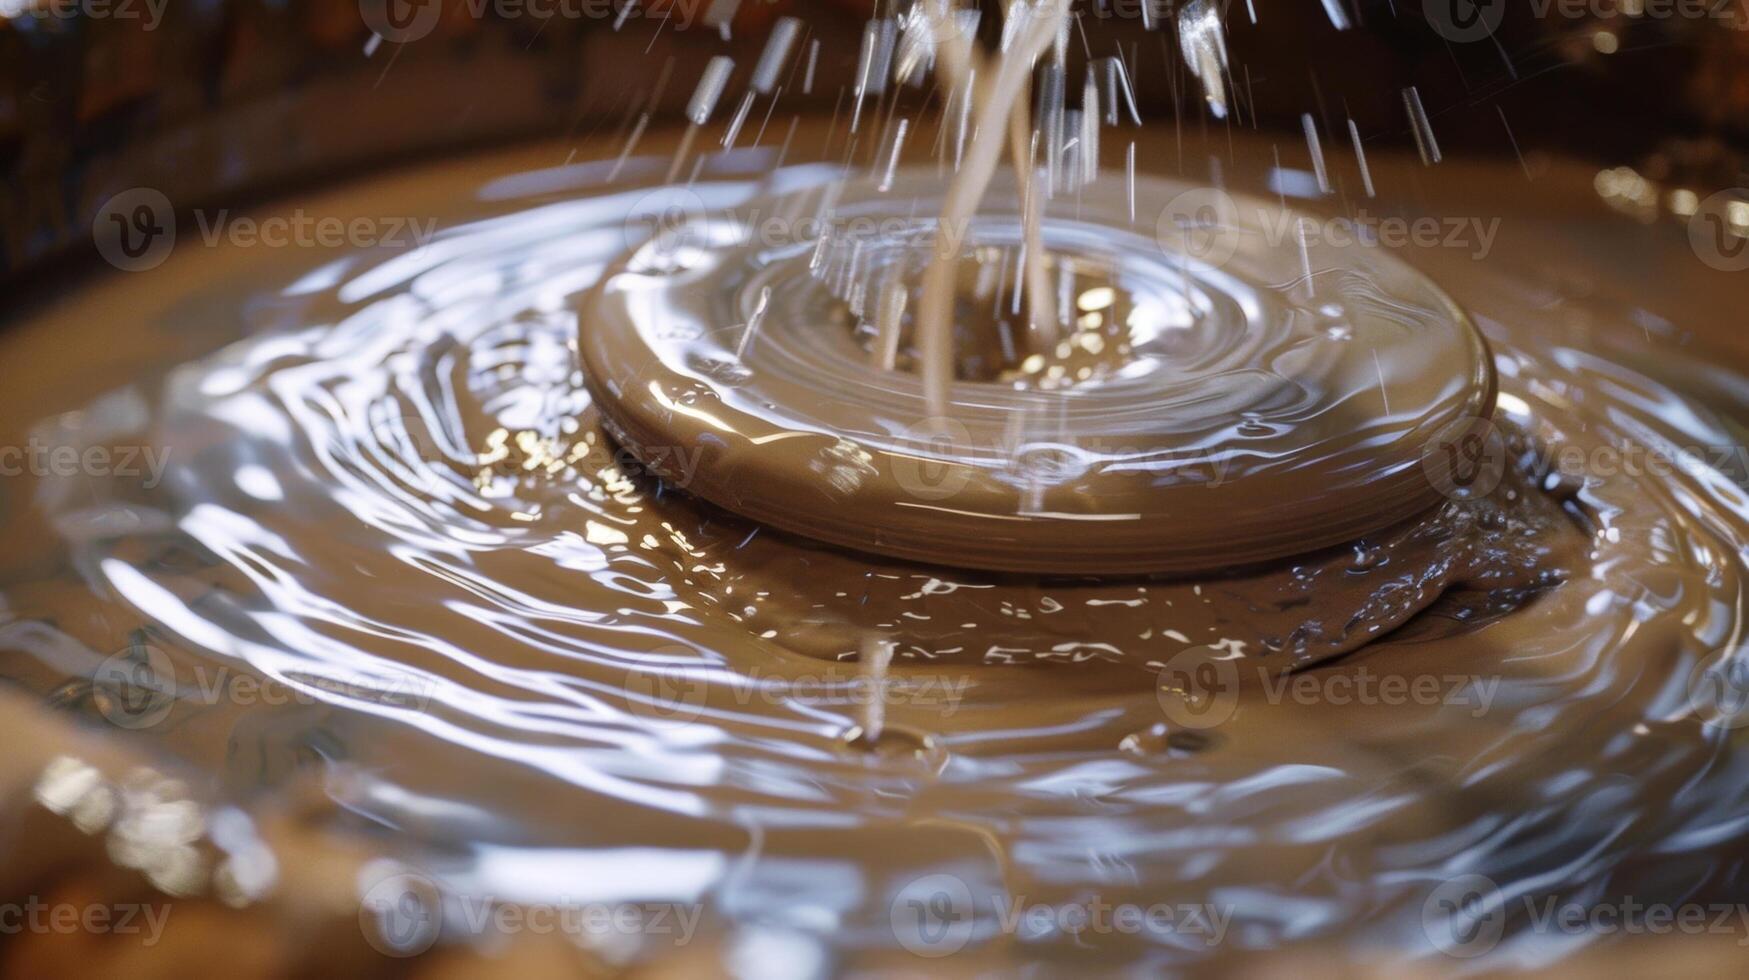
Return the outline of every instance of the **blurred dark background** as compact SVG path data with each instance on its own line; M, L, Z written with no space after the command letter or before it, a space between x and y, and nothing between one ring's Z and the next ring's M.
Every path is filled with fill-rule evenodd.
M106 197L137 185L159 188L181 207L241 204L348 172L442 151L539 136L619 141L640 112L677 117L710 55L734 56L738 92L778 16L800 17L805 39L822 42L814 93L785 92L783 110L830 112L854 71L863 22L899 11L890 0L742 0L725 26L705 24L712 0L641 0L618 27L621 0L0 0L0 281L9 292L61 278L91 259L90 218ZM1714 190L1745 184L1743 149L1749 145L1749 0L1228 0L1226 17L1236 107L1230 125L1299 134L1301 112L1315 112L1332 134L1351 116L1368 146L1411 143L1400 91L1416 86L1447 155L1561 154L1634 167L1654 179L1685 179ZM1150 118L1207 119L1178 51L1174 1L1098 0L1075 0L1081 24L1070 45L1072 79L1086 58L1123 54L1132 67L1141 110ZM370 24L415 24L398 40L378 38ZM1470 39L1477 16L1496 27Z

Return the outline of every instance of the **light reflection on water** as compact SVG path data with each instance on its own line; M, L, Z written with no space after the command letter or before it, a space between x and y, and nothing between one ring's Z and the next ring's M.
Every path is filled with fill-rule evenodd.
M343 817L456 888L514 900L704 901L715 921L783 928L847 950L905 946L894 912L918 879L942 873L964 884L976 925L967 941L1000 957L1039 958L1072 937L1004 935L996 911L1007 902L1205 903L1231 916L1220 947L1177 931L1081 937L1119 957L1175 962L1353 933L1431 956L1423 898L1455 875L1484 874L1506 894L1630 894L1650 902L1741 894L1738 853L1749 767L1727 728L1698 724L1690 677L1703 658L1741 643L1746 508L1740 482L1706 464L1659 481L1616 473L1567 494L1587 544L1567 579L1501 611L1488 608L1484 586L1458 589L1392 636L1309 677L1440 677L1434 702L1311 705L1247 682L1225 721L1192 738L1165 722L1147 659L1129 656L1138 624L1170 631L1177 585L991 578L815 549L696 502L616 464L575 370L576 299L627 246L624 212L645 188L598 188L600 165L493 179L426 249L287 270L276 293L254 298L273 326L41 426L61 443L163 445L174 450L159 486L93 475L44 480L35 501L69 574L9 582L0 642L37 661L16 670L26 684L92 677L142 627L174 666L171 710L135 733L209 766L240 796L285 782L300 768L321 771ZM1489 294L1464 295L1494 345L1508 427L1545 444L1729 445L1722 417L1601 348L1585 353L1531 327L1548 314L1543 298L1502 278ZM929 751L865 752L842 744L870 695L844 641L886 614L911 617L912 647L894 666L886 723ZM697 186L716 207L760 190L756 164L733 174L730 160ZM281 698L211 697L213 676L228 667L268 679ZM1549 940L1509 918L1505 955ZM975 645L981 635L1014 641L993 654Z

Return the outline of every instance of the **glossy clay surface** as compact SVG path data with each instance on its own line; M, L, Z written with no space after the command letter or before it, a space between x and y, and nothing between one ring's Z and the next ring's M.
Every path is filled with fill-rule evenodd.
M1556 222L1508 225L1523 236L1485 263L1429 252L1409 257L1473 316L1497 367L1505 466L1491 492L1436 497L1431 510L1354 542L1236 575L1097 579L984 573L844 551L774 531L641 474L612 452L575 351L585 298L629 248L625 217L667 162L634 163L621 185L603 185L608 163L551 169L565 148L544 148L407 172L302 203L314 212L441 215L443 231L426 249L395 253L182 249L150 279L112 276L10 330L0 364L7 441L166 449L161 482L103 473L7 480L0 636L13 682L136 743L168 751L245 803L312 776L330 804L308 818L355 832L454 890L509 901L703 902L702 941L756 938L848 967L918 964L893 916L918 880L945 874L965 887L972 923L956 935L974 966L1053 965L1094 950L1109 964L1183 965L1301 944L1358 940L1436 958L1421 919L1431 889L1475 872L1517 892L1697 901L1739 895L1749 757L1693 679L1741 642L1749 505L1728 462L1562 479L1536 471L1535 450L1741 445L1742 378L1696 355L1724 322L1698 288L1673 298L1648 279L1635 297L1570 272L1533 277L1526 255L1565 256L1537 228L1596 243L1621 222L1587 202L1587 178L1560 170L1509 202ZM1178 930L1075 937L1001 925L1007 904L1090 900L1210 904L1228 916L1220 942ZM135 656L142 639L173 665L179 695L151 725L103 711L95 676L106 659ZM856 654L870 634L896 642L878 743L847 741L870 697ZM766 192L769 154L714 162L695 189L717 208ZM287 703L202 698L195 682L224 667L298 691ZM1232 682L1198 716L1173 694L1187 651ZM1387 680L1437 679L1435 702L1330 696ZM1444 188L1507 188L1502 169L1446 169ZM1454 363L1435 374L1427 405L1467 398ZM1325 694L1307 701L1271 685L1295 665ZM1554 952L1514 921L1502 950ZM1381 188L1408 186L1404 171L1374 160ZM1302 311L1252 276L1257 303ZM622 955L656 958L674 951L650 936Z
M1291 214L1249 198L1213 228L1179 227L1170 219L1208 193L1184 182L1141 181L1133 210L1121 180L1093 186L1045 228L1052 257L1121 295L1128 314L1114 324L1117 300L1076 317L1059 357L1087 354L1097 374L1055 390L1015 381L960 381L948 416L930 415L916 374L883 369L851 330L840 295L918 281L926 256L942 182L931 172L915 172L882 192L871 179L839 184L832 168L787 173L751 200L713 211L693 188L649 195L639 209L672 209L685 218L633 251L583 303L580 341L586 374L615 436L672 481L723 507L810 538L889 555L966 567L1051 574L1211 573L1342 544L1427 510L1441 497L1422 460L1466 422L1492 414L1493 369L1469 320L1424 277L1380 251L1282 245L1270 233ZM1008 279L1008 256L1021 239L1018 196L999 187L969 235ZM801 240L775 242L771 229L808 229ZM1064 288L1063 304L1093 296L1095 288ZM698 461L683 474L675 460Z

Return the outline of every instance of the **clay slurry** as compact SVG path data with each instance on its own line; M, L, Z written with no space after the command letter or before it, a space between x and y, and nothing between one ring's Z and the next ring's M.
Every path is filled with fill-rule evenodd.
M722 216L700 215L685 239L718 244L681 253L652 240L617 264L583 303L579 341L586 377L612 434L661 473L671 446L700 460L686 488L721 507L823 542L906 559L993 570L1083 574L1206 573L1291 557L1381 531L1445 499L1422 465L1427 448L1493 413L1494 379L1486 348L1465 314L1423 275L1378 250L1271 247L1265 225L1279 224L1279 207L1246 198L1231 229L1234 245L1218 265L1192 259L1191 231L1128 218L1127 191L1111 185L1084 189L1072 217L1045 220L1042 244L1065 277L1067 306L1088 307L1050 354L1026 356L1027 368L954 383L949 414L931 414L925 380L888 368L858 341L853 307L886 289L905 290L928 261L929 223L905 217L934 210L942 196L933 174L905 174L885 193L871 182L822 183L749 204L747 214L814 214L820 238L777 243ZM1024 246L1023 198L1003 184L971 227L967 282L989 278L974 256L993 246ZM1148 178L1135 185L1140 214L1161 214L1198 187ZM924 346L886 324L873 342L907 350ZM994 329L962 331L961 346L989 339ZM1053 366L1079 356L1077 375Z

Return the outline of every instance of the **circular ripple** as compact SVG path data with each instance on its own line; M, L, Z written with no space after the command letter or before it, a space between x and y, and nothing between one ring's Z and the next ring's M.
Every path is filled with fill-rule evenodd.
M270 313L276 323L225 348L43 421L48 443L143 446L166 466L154 489L114 471L46 480L15 523L13 567L76 570L7 585L4 631L21 684L65 670L51 704L80 704L133 625L150 625L188 693L247 668L296 693L181 705L146 736L198 762L225 745L225 785L266 790L322 766L345 826L393 827L408 851L472 893L573 901L578 881L617 880L620 853L650 857L640 895L705 906L730 929L769 926L773 894L836 911L796 925L852 966L891 964L894 902L948 873L969 885L976 937L998 936L1004 902L1157 904L1163 892L1230 916L1225 946L1154 934L1097 936L1100 955L1166 971L1270 946L1419 937L1432 884L1482 873L1513 895L1631 894L1672 901L1742 893L1742 814L1749 809L1749 754L1731 720L1748 597L1749 501L1738 464L1693 457L1665 477L1617 464L1579 479L1537 467L1613 451L1741 446L1742 388L1735 372L1644 341L1645 312L1613 299L1582 305L1479 264L1449 260L1442 275L1488 333L1504 391L1497 420L1511 463L1491 495L1507 518L1524 509L1523 478L1563 491L1537 503L1563 522L1503 523L1462 494L1441 510L1476 514L1496 543L1436 517L1398 526L1409 551L1369 539L1347 562L1283 563L1266 583L1223 576L1166 583L990 575L858 557L767 532L639 475L608 450L568 353L580 297L626 246L623 216L648 188L587 182L555 199L544 171L528 193L495 197L442 187L442 211L399 176L368 199L380 213L444 215L440 247L311 270L301 250L272 282L245 287L204 249L172 256L190 292L112 286L121 303L59 306L40 335L108 342L117 307L178 337L215 309L215 331ZM1154 670L1183 674L1176 694L1226 704L1226 678L1173 655L1202 644L1244 654L1232 718L1208 731L1168 725ZM856 737L870 691L855 664L817 661L873 632L915 639L917 658L893 661L881 740ZM1354 656L1262 684L1262 670L1305 665L1241 637L1315 621L1322 610ZM1087 952L1077 936L972 945L1014 969ZM30 330L5 362L48 374L71 399L94 365L31 356ZM693 188L706 206L742 208L754 183L708 172ZM1540 589L1509 572L1572 568ZM1497 615L1490 590L1535 592ZM809 635L834 618L846 627L842 644ZM1464 558L1515 541L1505 563ZM669 162L661 157L628 169L658 180Z
M633 250L586 300L579 339L587 377L614 436L656 469L713 503L810 538L897 557L1002 571L1085 573L1185 573L1277 559L1354 539L1420 513L1442 498L1421 464L1430 445L1492 410L1495 383L1486 347L1463 312L1424 276L1378 252L1280 241L1295 216L1245 200L1217 230L1225 244L1218 265L1194 258L1209 230L1162 221L1194 188L1167 180L1141 180L1133 220L1124 188L1089 188L1075 219L1051 219L1043 234L1056 263L1102 268L1127 297L1126 362L1088 382L1053 389L993 380L958 380L949 417L931 416L917 376L880 367L851 329L838 296L872 270L916 267L929 239L942 188L933 175L903 178L884 194L868 183L822 185L765 198L736 216L704 215ZM1002 189L968 236L972 249L1018 244L1021 224L1012 189ZM701 460L688 475L666 465L672 458ZM809 230L789 241L773 241L772 228Z

